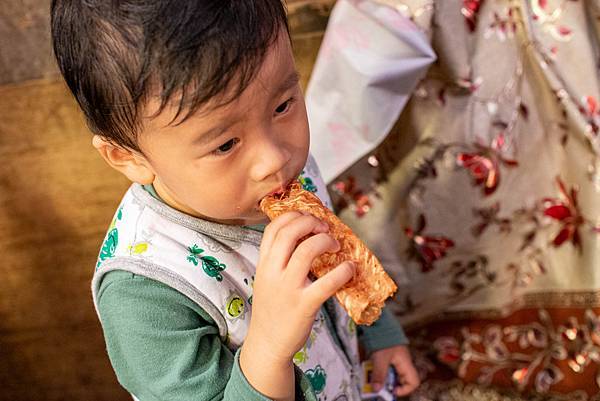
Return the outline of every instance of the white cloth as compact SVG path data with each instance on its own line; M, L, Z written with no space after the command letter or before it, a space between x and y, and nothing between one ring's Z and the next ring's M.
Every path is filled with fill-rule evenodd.
M387 135L417 84L436 57L425 34L396 9L373 1L355 0L339 0L331 13L327 30L307 88L306 101L311 131L311 152L320 165L324 180L328 183L356 161L376 147Z

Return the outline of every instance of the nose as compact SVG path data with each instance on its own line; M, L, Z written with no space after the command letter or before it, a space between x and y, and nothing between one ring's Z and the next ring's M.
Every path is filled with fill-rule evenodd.
M263 135L263 140L258 143L256 147L256 153L254 162L251 168L250 175L253 180L257 182L263 181L282 172L287 163L291 160L292 155L291 150L286 147L281 141L278 141L276 137L272 135ZM282 177L275 177L281 179Z

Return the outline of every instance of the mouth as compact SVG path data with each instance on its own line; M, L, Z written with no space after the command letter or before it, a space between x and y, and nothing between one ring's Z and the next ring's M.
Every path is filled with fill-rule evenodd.
M283 184L279 185L277 188L270 192L265 196L261 198L258 202L258 206L264 198L269 197L276 197L277 199L281 199L285 197L287 192L290 185L298 179L294 178L289 180Z

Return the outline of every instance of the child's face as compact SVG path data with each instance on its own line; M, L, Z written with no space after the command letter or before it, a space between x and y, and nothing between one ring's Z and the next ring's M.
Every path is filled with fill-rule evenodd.
M307 159L309 144L309 132L305 106L287 34L281 32L276 42L270 49L257 75L240 97L230 104L204 113L200 110L180 125L168 125L175 113L175 108L168 108L158 116L145 121L145 127L139 138L139 145L154 176L153 185L163 200L173 207L190 215L228 224L251 224L265 222L265 216L258 210L258 203L265 196L280 189L299 175ZM149 104L149 116L155 105Z

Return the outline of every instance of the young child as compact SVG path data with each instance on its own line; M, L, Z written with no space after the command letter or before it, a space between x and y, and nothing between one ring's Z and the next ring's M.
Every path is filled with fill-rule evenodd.
M311 261L321 253L336 251L338 245L323 222L308 214L286 213L269 224L257 207L260 200L300 176L306 186L326 200L327 194L308 153L309 137L306 113L291 50L284 7L279 0L141 0L87 1L53 0L52 5L52 31L55 52L62 74L82 109L93 133L93 145L107 163L133 182L117 210L101 250L92 284L94 301L104 332L109 356L120 383L138 400L359 400L357 331L374 365L373 382L380 387L391 365L399 376L398 394L409 394L419 383L400 327L386 311L374 326L357 328L331 296L353 276L354 266L347 261L313 283L307 279Z

